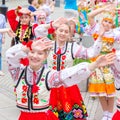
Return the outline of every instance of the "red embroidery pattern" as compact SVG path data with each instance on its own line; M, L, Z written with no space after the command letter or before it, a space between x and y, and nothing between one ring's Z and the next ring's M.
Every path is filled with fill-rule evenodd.
M23 103L27 103L27 95L28 87L25 85L23 85L22 88L22 95L21 102Z
M61 59L60 68L62 71L65 67L65 65L66 55L61 55ZM52 69L56 70L57 68L57 61L56 63L57 59L57 55L55 54L53 54L53 65Z

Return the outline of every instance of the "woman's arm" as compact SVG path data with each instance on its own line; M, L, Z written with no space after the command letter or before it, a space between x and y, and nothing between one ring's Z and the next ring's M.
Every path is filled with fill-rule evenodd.
M18 79L19 74L20 74L22 69L20 69L25 67L23 66L22 66L20 62L21 58L23 58L27 57L27 55L24 49L25 49L26 46L23 46L22 44L18 44L10 48L6 51L6 59L8 66L9 71L14 81L17 81Z
M80 58L85 59L95 57L99 55L102 47L102 41L100 36L94 43L91 47L87 48L83 46L76 44L73 45L73 54L75 58Z
M59 71L61 72L53 71L51 72L48 78L48 83L49 87L58 87L62 85L69 86L76 84L82 81L83 80L85 80L91 75L92 71L96 69L97 68L111 64L113 64L114 63L115 55L114 53L110 53L110 54L99 56L101 57L98 57L96 61L92 63L81 63L72 67Z
M9 23L11 27L12 30L15 31L16 31L16 29L18 25L18 21L16 20L17 16L16 11L18 10L15 9L11 9L13 10L9 10L6 15Z
M6 33L11 37L15 37L17 35L11 30L13 29L7 28L2 28L4 29L0 29L0 33Z
M107 11L107 12L111 10L112 7L113 9L112 5L113 7L113 4L108 4L110 5L107 5L103 7L101 7L92 11L93 12L88 13L88 20L90 25L93 26L95 23L94 19L96 15L97 15L103 12ZM103 17L103 16L102 15L102 17Z
M4 29L0 29L0 33L5 33L9 31L9 28L2 28Z

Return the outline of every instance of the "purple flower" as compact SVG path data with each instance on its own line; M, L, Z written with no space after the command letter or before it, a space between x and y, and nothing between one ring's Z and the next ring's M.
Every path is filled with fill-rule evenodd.
M82 110L80 109L74 109L73 112L74 115L72 115L76 118L82 118L83 117L82 112Z

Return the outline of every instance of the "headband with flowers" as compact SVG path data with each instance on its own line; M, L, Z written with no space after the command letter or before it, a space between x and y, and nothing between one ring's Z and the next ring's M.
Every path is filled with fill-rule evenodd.
M31 11L30 10L26 8L23 8L20 6L19 5L16 9L17 14L19 17L23 15L27 15L31 16Z

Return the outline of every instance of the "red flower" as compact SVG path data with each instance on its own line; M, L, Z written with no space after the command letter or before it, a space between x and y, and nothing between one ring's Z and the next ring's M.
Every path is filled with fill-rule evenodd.
M62 61L62 66L65 62Z
M54 59L58 58L57 57L54 53L53 58Z
M116 51L115 47L114 49L113 47L112 52L115 53Z
M32 45L33 41L28 41L30 42L27 42L26 46L31 50L32 50Z
M52 27L48 29L48 34L53 34L55 31L56 30Z
M28 47L31 51L32 49L32 45L33 41L31 40L27 42L24 42L26 41L22 42L23 45L27 45L25 46Z
M22 96L26 96L25 92L24 94L23 92Z
M27 98L22 98L21 102L24 103L28 102L27 101Z
M61 48L59 48L57 52L57 55L60 55L61 53Z
M62 58L62 60L65 60L66 59L66 55L63 55Z
M29 65L29 61L28 58L21 58L20 61L20 63L24 65L24 66L28 66Z
M23 91L27 92L28 88L26 85L23 85L22 88Z
M56 70L58 68L55 66L53 66L52 69Z
M37 93L39 89L39 88L36 84L34 85L33 85L32 89L32 93Z
M63 66L61 66L61 70L65 69L65 67Z
M39 104L39 99L38 98L34 98L33 102L37 104Z

